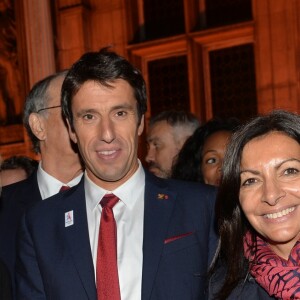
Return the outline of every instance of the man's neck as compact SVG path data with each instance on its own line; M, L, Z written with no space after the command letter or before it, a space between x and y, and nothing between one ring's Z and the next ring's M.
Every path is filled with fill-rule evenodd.
M47 159L47 157L42 157L41 164L42 167L44 171L58 180L64 183L67 183L78 176L83 172L83 168L79 160L80 159L75 159L71 160L63 159L58 160L58 159L52 160L54 159Z

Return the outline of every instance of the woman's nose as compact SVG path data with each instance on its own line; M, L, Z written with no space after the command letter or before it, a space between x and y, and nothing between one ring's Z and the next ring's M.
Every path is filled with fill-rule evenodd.
M280 199L280 198L284 197L285 193L280 186L280 185L277 181L273 179L268 179L270 180L266 180L263 186L263 192L262 201L267 203L272 206L276 205Z

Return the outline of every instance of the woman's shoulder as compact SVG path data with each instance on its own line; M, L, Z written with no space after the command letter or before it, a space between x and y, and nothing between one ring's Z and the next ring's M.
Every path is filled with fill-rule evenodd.
M248 273L246 274L244 279L241 279L237 286L233 289L230 295L226 300L245 300L243 299L252 300L268 300L272 299L275 300L276 298L269 296L267 292L258 284L252 276ZM226 272L226 269L224 265L219 265L218 267L211 277L209 283L209 295L208 300L214 300L217 292L219 291L223 284Z
M272 297L255 281L255 280L251 275L248 275L247 278L240 282L237 286L233 291L231 295L228 299L238 299L257 300L265 300L276 299Z

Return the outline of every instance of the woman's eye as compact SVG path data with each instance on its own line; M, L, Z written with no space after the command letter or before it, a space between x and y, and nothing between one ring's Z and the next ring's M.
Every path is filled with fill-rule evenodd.
M256 179L254 178L249 178L247 179L242 182L242 186L248 186L255 183L256 181Z
M284 173L286 175L293 175L299 173L299 170L294 168L289 168L285 170Z
M216 158L210 158L206 160L206 164L212 164L216 163L217 159L216 161Z

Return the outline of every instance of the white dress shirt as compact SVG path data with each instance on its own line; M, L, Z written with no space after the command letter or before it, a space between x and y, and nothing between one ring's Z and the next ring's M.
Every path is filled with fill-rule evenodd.
M78 184L82 177L83 173L82 173L67 183L63 183L58 180L44 171L41 165L40 161L39 164L37 172L37 176L38 186L41 194L42 200L43 200L52 196L58 193L59 192L62 185L66 185L70 187L72 187Z
M121 300L137 300L141 299L142 268L143 260L143 254L142 250L143 242L144 199L145 181L145 173L139 161L139 168L128 181L113 191L108 191L103 189L92 182L85 172L85 191L87 214L89 234L91 248L95 272L96 273L97 250L98 244L98 238L101 214L102 209L99 203L106 193L112 193L117 196L120 200L113 208L114 215L117 226L117 246L118 268L119 280L121 296Z

